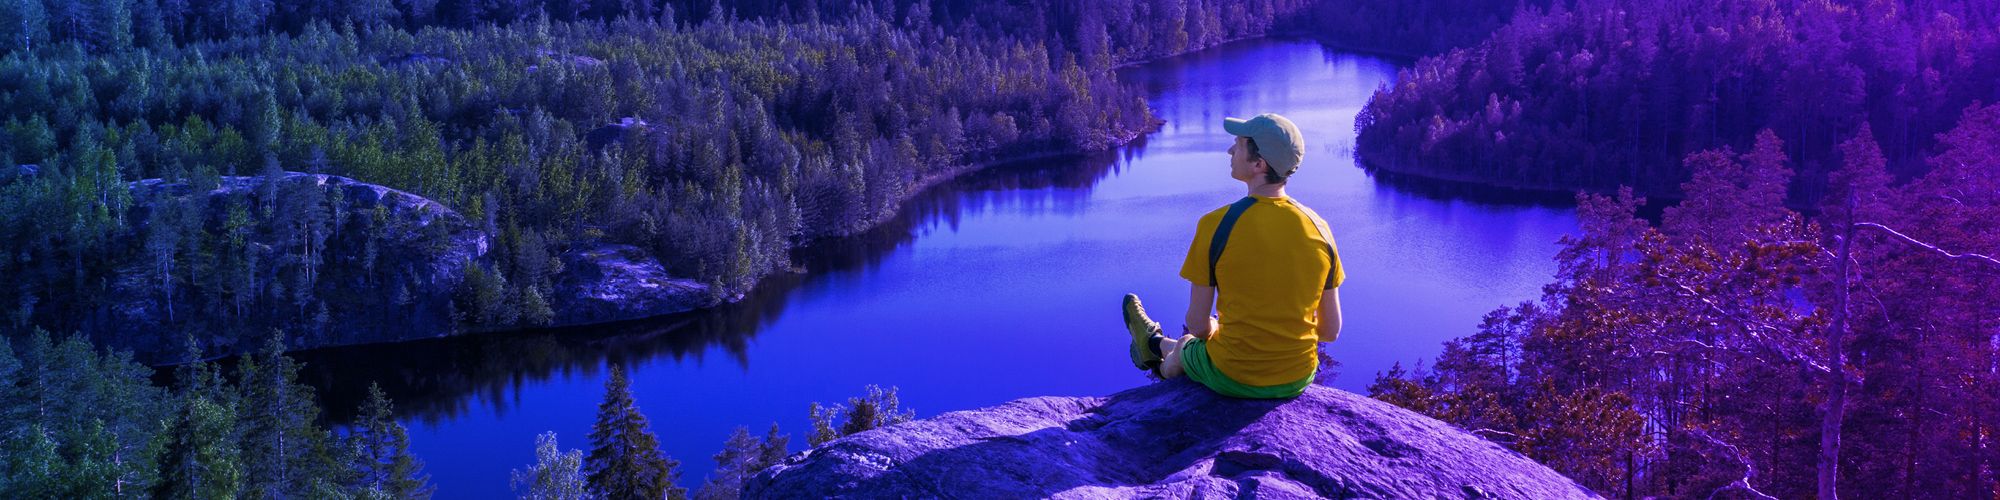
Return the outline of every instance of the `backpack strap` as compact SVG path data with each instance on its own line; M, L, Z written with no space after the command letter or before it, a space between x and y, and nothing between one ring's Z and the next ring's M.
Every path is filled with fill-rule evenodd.
M1329 260L1330 268L1324 284L1324 290L1333 288L1334 278L1338 272L1339 261L1333 245L1333 240L1327 223L1308 207L1295 201L1293 205L1299 208L1301 213L1313 222L1321 237Z
M1216 269L1221 255L1234 224L1239 219L1243 212L1257 201L1254 197L1247 196L1229 206L1213 234L1208 254L1209 282L1210 287L1219 287L1216 276Z

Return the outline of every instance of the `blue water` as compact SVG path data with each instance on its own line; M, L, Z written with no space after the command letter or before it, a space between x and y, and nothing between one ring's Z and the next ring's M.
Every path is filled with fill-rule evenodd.
M1393 80L1397 67L1378 58L1334 52L1307 42L1256 39L1126 70L1124 80L1144 84L1165 127L1142 142L1096 157L1009 165L942 186L912 202L902 217L872 234L800 253L809 274L772 279L746 302L717 310L617 325L307 353L309 372L340 416L371 379L383 383L406 418L411 444L444 498L508 496L508 471L531 463L535 434L555 430L563 447L585 449L609 362L630 370L636 398L669 455L682 462L682 486L696 488L713 467L711 457L736 425L760 434L775 421L804 449L809 402L842 402L870 384L900 387L901 402L921 417L1035 396L1100 396L1148 383L1129 366L1117 305L1122 293L1137 292L1172 331L1186 306L1188 284L1176 276L1199 215L1244 196L1245 186L1229 178L1222 118L1271 111L1287 115L1305 131L1310 151L1288 191L1328 220L1349 270L1341 294L1346 327L1330 354L1344 364L1335 385L1359 393L1389 364L1434 357L1442 340L1470 333L1485 311L1537 297L1554 272L1555 241L1577 225L1571 209L1464 201L1422 195L1378 183L1353 165L1350 154L1355 114L1377 87Z

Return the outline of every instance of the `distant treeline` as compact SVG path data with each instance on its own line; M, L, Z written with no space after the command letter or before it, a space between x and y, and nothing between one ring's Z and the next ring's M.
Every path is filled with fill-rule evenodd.
M632 20L689 26L710 22L763 21L776 24L823 24L864 16L887 21L894 27L917 29L935 27L963 38L1013 38L1032 44L1053 44L1061 52L1087 54L1100 51L1122 62L1171 55L1238 38L1262 35L1275 24L1294 22L1310 0L1107 0L1103 1L851 0L367 0L340 2L304 0L119 0L51 1L11 0L0 7L0 35L24 48L71 41L94 52L112 52L134 47L164 48L180 44L281 33L300 34L316 23L389 27L413 32L428 27L469 29L490 25L508 26L546 16L554 22ZM1395 7L1396 2L1361 0L1350 3L1367 9L1417 13L1422 21L1464 16L1463 11L1506 14L1513 4L1502 10L1478 1L1458 0L1452 8L1415 10ZM1377 24L1357 19L1342 19L1356 26ZM1399 32L1417 31L1405 26Z
M1924 174L1938 134L1951 129L1968 105L2000 99L2000 10L1992 2L1969 0L1907 2L1861 1L1580 0L1524 10L1482 43L1432 57L1401 73L1396 84L1379 90L1357 119L1356 157L1369 169L1530 189L1612 191L1623 184L1649 196L1676 197L1693 170L1681 161L1690 152L1724 147L1746 151L1759 130L1775 130L1799 174L1789 194L1794 206L1811 206L1826 193L1827 174L1839 166L1835 146L1869 124L1898 180Z
M716 301L740 294L768 273L789 268L788 250L817 238L852 234L885 218L916 188L981 162L1013 156L1097 150L1119 144L1154 125L1142 95L1117 80L1111 66L1260 34L1305 2L1266 0L1212 6L1175 0L1051 5L921 2L683 4L639 2L356 2L104 0L80 2L0 1L0 192L0 323L18 332L34 324L58 331L100 332L113 294L142 295L175 315L171 323L206 339L231 339L271 328L323 332L338 312L392 303L405 290L388 286L364 303L334 288L395 281L374 274L407 272L364 251L329 252L327 245L360 214L339 197L239 196L222 205L189 202L137 213L127 183L147 178L204 187L227 175L281 177L286 170L334 174L412 192L460 212L491 237L491 248L467 275L455 306L467 328L503 328L543 322L564 251L594 242L629 243L648 250L674 274L707 282ZM438 241L437 235L384 235L402 241Z
M1342 48L1381 52L1413 58L1442 53L1452 48L1473 46L1487 39L1488 35L1508 22L1514 13L1525 8L1546 8L1552 0L1495 1L1491 0L1324 0L1315 3L1296 23L1281 24L1282 28L1332 43Z

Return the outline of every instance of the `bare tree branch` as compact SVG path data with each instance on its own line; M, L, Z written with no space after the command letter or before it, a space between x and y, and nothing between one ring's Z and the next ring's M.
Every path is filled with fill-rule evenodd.
M1689 433L1701 438L1726 449L1733 454L1735 459L1744 469L1743 475L1736 480L1710 493L1708 498L1712 500L1718 493L1735 489L1740 489L1760 498L1768 500L1777 500L1777 498L1756 489L1751 483L1755 473L1755 468L1749 460L1738 447L1713 436L1698 428L1688 428Z
M1487 428L1481 428L1469 431L1475 434L1484 436L1487 435L1495 435L1506 436L1514 440L1524 439L1520 435L1513 433Z
M1951 259L1960 259L1983 263L1991 266L2000 271L2000 260L1983 254L1971 253L1956 253L1945 250L1933 245L1919 240L1877 223L1867 222L1855 222L1853 226L1875 229L1885 233L1908 244L1922 248L1942 255Z
M1831 373L1832 369L1825 364L1815 360L1808 354L1793 351L1789 346L1779 345L1778 339L1786 331L1782 327L1737 313L1723 307L1686 284L1680 283L1671 284L1682 297L1693 299L1699 302L1720 319L1730 321L1744 327L1744 331L1757 341L1757 345L1765 348L1788 360L1800 363L1813 370L1824 373ZM1687 339L1681 340L1713 349L1724 350L1738 350L1731 348L1718 347ZM1766 332L1773 334L1767 337L1759 332Z

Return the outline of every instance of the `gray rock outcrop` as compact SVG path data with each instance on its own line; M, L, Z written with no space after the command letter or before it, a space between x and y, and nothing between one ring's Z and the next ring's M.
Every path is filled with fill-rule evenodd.
M552 313L549 324L478 324L468 320L466 269L490 266L492 234L450 207L410 193L334 175L286 172L272 176L224 176L200 194L188 183L150 179L129 183L133 201L125 217L132 233L123 240L133 250L120 252L101 320L93 318L82 327L106 345L133 351L150 363L182 360L186 336L195 333L208 356L227 355L259 348L262 335L219 335L215 333L285 330L291 349L410 340L475 331L596 324L683 312L716 303L702 283L674 277L649 253L630 245L587 243L560 256L564 265L547 300ZM178 210L181 240L170 262L150 252L155 211ZM229 231L232 209L248 219ZM243 247L234 250L217 242L241 237ZM163 285L160 270L172 269L171 289Z
M491 237L459 213L437 202L402 191L334 175L287 172L273 176L226 176L215 179L214 187L200 194L187 183L149 179L129 183L133 203L125 219L131 222L132 242L142 245L151 239L153 212L172 206L194 218L183 231L196 231L175 258L180 280L178 302L167 302L156 277L157 259L144 252L118 264L106 320L92 329L103 343L135 351L143 361L179 361L188 335L196 335L209 355L223 355L257 349L261 335L233 336L216 332L286 330L293 349L443 336L458 330L452 304L468 264L487 257ZM245 248L203 247L230 238L224 234L233 209L249 211L248 225L239 229ZM294 318L287 323L273 324L273 317ZM199 260L189 257L197 251L211 255ZM311 293L297 293L309 285Z
M694 280L673 277L650 254L634 246L618 244L599 244L568 252L562 256L564 271L555 286L556 292L552 304L555 325L583 325L650 317L691 310L705 305L708 287Z
M793 456L750 479L745 486L746 498L1438 498L1599 498L1596 494L1541 464L1450 425L1380 401L1319 385L1291 400L1242 400L1223 397L1182 379L1124 391L1108 397L1036 397L988 408L955 412L852 435Z

